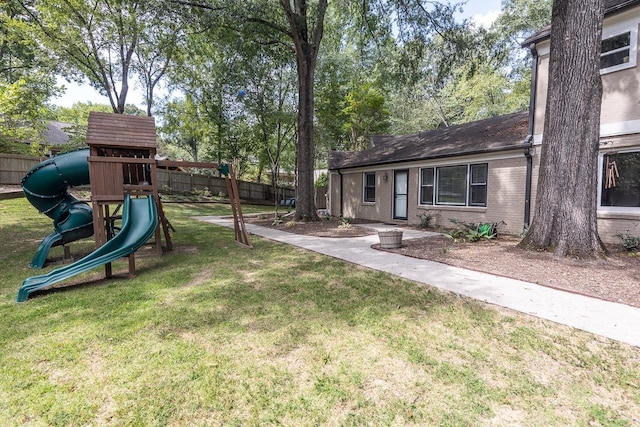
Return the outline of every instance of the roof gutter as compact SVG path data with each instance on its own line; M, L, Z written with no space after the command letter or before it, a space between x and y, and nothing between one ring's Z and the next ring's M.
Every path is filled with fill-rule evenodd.
M609 15L626 10L627 9L640 3L638 0L629 0L610 7L605 11L605 15Z
M604 13L604 17L607 18L626 11L627 10L640 4L640 0L627 0L606 8ZM551 31L550 26L542 29L536 33L527 38L522 42L521 47L526 48L532 43L538 43L545 40L549 40Z
M529 48L531 52L532 56L531 88L530 93L528 135L524 141L525 147L526 167L525 190L524 221L524 226L526 230L530 225L531 217L532 172L533 167L532 150L532 144L534 132L536 100L538 60L539 58L535 43L532 43Z

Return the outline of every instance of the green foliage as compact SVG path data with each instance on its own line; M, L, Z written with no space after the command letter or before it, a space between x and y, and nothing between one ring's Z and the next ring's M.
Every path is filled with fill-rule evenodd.
M246 86L252 87L244 96L242 107L248 114L242 116L242 120L246 122L248 133L244 143L253 145L252 152L259 152L260 166L267 170L269 178L275 193L277 188L283 186L281 172L292 172L295 168L296 127L297 123L295 88L295 74L294 67L288 58L277 55L268 55L259 50L256 54L256 61L246 68L244 78Z
M48 51L34 37L32 28L33 18L29 13L25 13L24 7L33 7L32 1L4 0L0 4L0 82L11 84L21 79L33 80L34 74L41 74L46 78L54 67Z
M183 99L175 100L167 103L164 112L164 123L160 129L163 140L163 151L175 158L184 158L186 154L190 160L199 161L205 145L210 143L210 135L211 127L202 119L197 105L192 97L188 95ZM172 151L167 148L172 146Z
M165 19L176 20L175 16L167 16L167 10L160 2L135 0L124 1L118 0L107 0L94 3L78 0L60 2L56 0L37 1L32 17L30 35L49 51L59 65L59 70L65 77L79 81L86 79L99 92L108 98L113 111L119 113L124 113L129 89L131 85L130 79L134 71L134 63L142 63L149 60L135 54L144 44L148 52L152 40L143 33L158 31L169 26L157 18L161 13ZM164 51L156 45L156 55Z
M460 229L452 229L445 232L444 231L444 236L450 239L455 242L462 241L464 241L464 239L466 235L465 231Z
M422 228L429 228L433 226L437 221L440 215L440 211L433 212L426 210L416 216L420 219L418 226Z
M631 235L629 229L623 234L617 234L614 236L620 239L624 248L628 251L640 251L640 236Z
M530 55L519 45L526 37L550 22L551 0L509 0L502 3L503 13L490 29L479 28L469 23L434 37L428 41L414 39L405 44L406 49L395 53L396 84L389 96L391 132L405 134L468 122L524 110L528 107L530 84Z
M491 240L497 237L495 233L490 233L491 229L491 224L482 224L476 229L471 229L467 230L466 239L470 242L474 242L478 241L482 239Z
M519 45L524 39L551 22L551 16L552 0L502 0L502 13L494 24L492 29L502 35L504 40Z
M207 198L211 198L213 195L208 187L201 188L203 189L194 188L191 192L192 195L199 197Z
M465 240L469 242L476 242L482 240L494 240L497 236L497 230L501 223L482 223L478 224L461 221L454 218L450 218L449 221L457 225L459 228L451 230L445 233L445 235L455 241L461 240Z
M317 124L315 128L317 144L322 151L339 150L344 149L349 146L349 134L343 129L347 119L343 111L343 103L346 97L355 65L352 63L353 57L346 52L329 44L332 38L329 34L328 40L323 41L324 50L320 54L317 74L318 78L316 86L316 98L315 103Z
M75 102L71 107L55 106L52 113L55 119L59 121L72 124L86 127L88 124L88 118L91 111L110 113L114 113L110 105L90 102ZM146 114L141 110L137 106L127 103L124 114L141 116Z
M297 105L296 69L285 11L279 3L260 0L245 2L206 2L195 8L177 2L107 0L94 5L78 0L63 2L48 0L35 3L31 18L15 0L2 3L0 38L10 40L14 79L21 65L43 64L53 55L61 66L60 73L71 79L88 78L93 86L112 99L112 110L127 100L123 88L135 78L142 82L148 96L153 96L153 87L167 74L173 93L188 94L197 107L185 115L176 110L177 105L167 105L163 112L173 124L161 144L170 155L196 157L204 156L217 161L238 159L238 172L249 170L249 156L258 161L251 172L259 180L267 171L292 170L296 167ZM365 149L372 133L409 133L485 118L526 108L529 88L528 68L518 66L527 55L516 43L527 34L547 23L550 1L512 0L503 2L504 13L490 31L454 21L452 13L462 5L434 2L428 11L410 7L405 1L330 3L324 18L324 32L316 66L314 133L315 164L325 165L329 149ZM313 27L320 2L303 2L309 4L307 26ZM69 111L60 120L82 126L82 120ZM81 127L74 131L74 142L81 143L83 133ZM3 46L0 65L8 64L8 56ZM178 126L196 128L176 135ZM237 31L227 31L231 21Z
M274 186L281 185L279 171L292 171L294 166L297 109L295 96L296 84L295 70L291 57L275 49L271 51L258 44L247 44L234 33L219 27L209 27L204 31L190 33L181 54L176 59L178 65L169 71L170 78L186 95L184 99L171 99L165 107L166 125L163 129L165 150L170 149L169 154L184 155L185 150L192 157L196 155L218 161L234 162L237 175L248 174L258 181L263 181L265 174ZM253 30L258 30L259 26L253 25Z
M56 94L55 79L51 76L52 66L49 60L48 52L40 46L32 35L31 28L32 17L24 12L22 4L15 0L0 1L0 151L6 153L40 155L46 152L43 135L47 118L47 100Z
M163 112L169 124L161 144L167 154L231 162L236 160L236 172L249 173L260 180L271 171L270 179L276 186L278 170L312 170L309 159L295 158L308 151L317 164L324 166L329 149L365 149L372 133L408 133L485 118L526 108L528 97L528 70L519 65L527 55L513 40L547 23L548 1L510 0L503 3L505 14L490 31L454 21L454 12L463 5L436 1L423 10L401 1L363 2L302 2L307 15L288 20L285 3L260 0L241 2L179 2L106 0L92 4L80 0L24 2L34 14L28 15L16 0L2 3L0 38L13 40L11 55L15 64L44 63L52 55L60 66L59 73L71 79L87 79L102 93L109 96L112 110L126 111L127 90L135 78L144 86L150 113L154 87L165 77L174 94L188 94L194 106L187 115L177 110L180 100L168 99ZM315 70L315 108L298 108L297 70ZM294 33L312 35L307 42L313 55L296 57L310 62L301 68L296 68ZM297 113L311 111L315 114L305 119L314 132L305 133L306 126L298 127ZM76 129L73 137L76 144L82 141L82 128ZM8 62L5 48L0 54L0 66ZM83 126L76 117L65 121Z
M529 100L529 94L517 91L514 83L503 73L487 67L483 67L472 73L461 70L463 76L452 85L445 88L442 93L447 94L461 105L460 112L455 119L455 122L468 122L480 120L527 109ZM527 86L530 80L526 80Z
M362 150L368 148L371 135L375 134L384 133L389 127L389 113L385 105L385 99L382 93L370 83L364 83L349 91L344 102L344 107L342 112L348 120L343 126L344 131L350 135L350 150Z
M29 143L28 153L34 155L41 155L46 153L47 149L45 145L44 134L47 115L46 100L55 93L55 85L53 79L47 76L34 74L19 79L12 83L0 82L0 142L0 148L5 152L10 153L25 154L25 143Z
M327 173L328 172L322 172L318 177L315 182L315 186L316 188L327 187L329 183L329 177Z
M352 227L352 221L353 219L349 217L343 217L341 218L340 219L340 223L338 226L338 228L343 229L347 229Z

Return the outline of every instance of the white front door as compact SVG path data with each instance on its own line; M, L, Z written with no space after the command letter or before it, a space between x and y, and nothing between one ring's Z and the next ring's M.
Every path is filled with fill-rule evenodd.
M408 203L408 170L394 171L394 194L393 217L395 219L407 219Z

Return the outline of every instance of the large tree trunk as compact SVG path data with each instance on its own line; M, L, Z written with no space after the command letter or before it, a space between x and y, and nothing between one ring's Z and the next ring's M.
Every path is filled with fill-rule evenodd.
M296 204L295 220L318 220L315 204L313 175L314 171L314 156L313 127L314 101L313 87L315 60L307 57L298 62L299 97L298 130L297 171Z
M597 165L602 87L599 71L604 0L555 0L553 5L548 94L535 215L528 233L520 245L525 248L537 250L553 250L556 256L572 255L582 257L595 256L605 250L597 231Z
M324 28L323 24L328 0L319 0L316 13L315 20L310 29L307 14L307 0L294 0L292 5L290 0L280 0L286 14L295 48L297 64L299 92L298 132L298 142L296 154L297 172L296 201L295 220L319 220L315 206L313 175L314 167L314 151L313 128L314 106L314 77L317 57Z

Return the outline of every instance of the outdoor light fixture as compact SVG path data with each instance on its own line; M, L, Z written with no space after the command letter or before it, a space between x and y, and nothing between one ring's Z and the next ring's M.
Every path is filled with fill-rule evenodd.
M388 181L389 177L387 173L385 173L383 177L383 179L386 183Z

